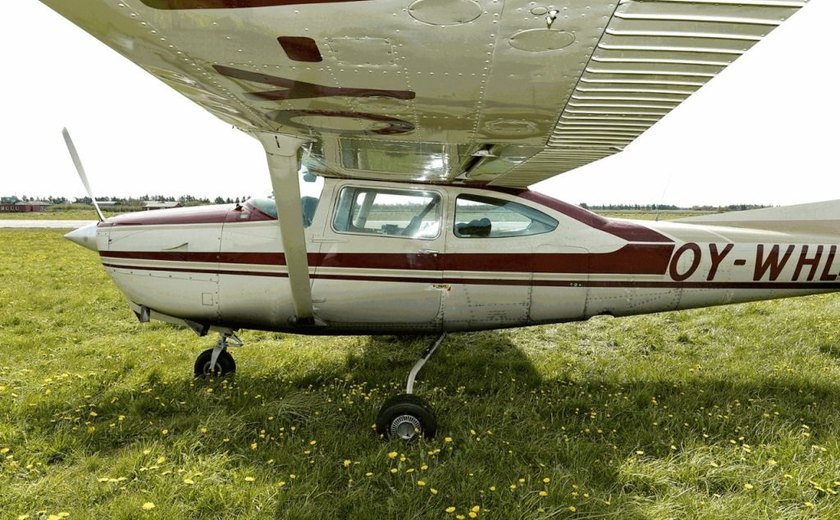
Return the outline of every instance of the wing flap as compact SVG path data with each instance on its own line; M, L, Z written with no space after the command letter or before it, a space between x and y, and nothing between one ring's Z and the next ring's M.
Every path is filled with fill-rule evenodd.
M624 0L619 5L561 114L543 151L492 181L493 185L516 187L526 186L621 151L637 137L719 73L734 60L806 3L792 1L692 0Z

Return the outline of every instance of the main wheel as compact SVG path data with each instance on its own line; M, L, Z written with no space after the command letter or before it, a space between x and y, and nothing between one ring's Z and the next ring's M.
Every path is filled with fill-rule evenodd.
M210 365L213 351L213 348L203 351L197 358L194 367L194 373L196 377L222 377L236 372L236 365L234 359L230 353L226 350L221 351L216 364L215 369L211 371Z
M431 407L425 399L412 394L401 394L387 400L382 406L376 419L376 429L377 433L391 439L401 439L405 441L413 441L421 437L430 438L434 437L437 427L436 419Z

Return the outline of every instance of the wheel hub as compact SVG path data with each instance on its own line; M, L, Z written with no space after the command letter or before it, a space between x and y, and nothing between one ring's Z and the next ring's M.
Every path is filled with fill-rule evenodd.
M418 418L411 415L400 415L392 420L390 427L390 438L399 438L403 440L412 440L416 435L422 431L422 426Z

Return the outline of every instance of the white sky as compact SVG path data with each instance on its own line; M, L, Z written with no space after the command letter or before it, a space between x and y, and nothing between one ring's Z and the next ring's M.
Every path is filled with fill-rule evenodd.
M271 193L263 151L257 142L210 115L35 0L8 3L0 38L3 79L0 84L4 123L0 129L0 194L83 196L83 192L59 133L63 125L69 128L98 197L151 194L237 197ZM837 154L840 114L840 44L835 33L840 13L839 0L811 0L810 4L620 154L538 185L539 190L571 203L667 203L680 205L748 203L787 204L840 198Z

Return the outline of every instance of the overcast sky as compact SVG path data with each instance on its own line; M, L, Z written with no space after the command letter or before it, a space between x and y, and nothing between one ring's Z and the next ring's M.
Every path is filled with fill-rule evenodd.
M5 121L0 131L0 195L80 196L84 193L59 134L64 125L70 129L97 196L157 195L236 196L269 194L271 188L261 146L254 140L210 115L35 0L9 3L0 37L0 54L4 71L0 89ZM835 31L840 12L839 0L813 0L803 9L620 154L540 184L536 189L572 203L667 203L679 205L749 203L788 204L840 198L840 184L837 154L840 114L840 45Z

